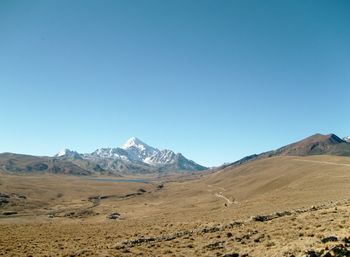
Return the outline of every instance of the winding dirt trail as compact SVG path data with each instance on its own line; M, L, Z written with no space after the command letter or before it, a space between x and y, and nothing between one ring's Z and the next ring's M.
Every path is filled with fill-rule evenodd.
M219 198L221 198L225 200L228 205L234 204L234 203L238 204L238 202L234 201L232 201L228 198L225 196L224 196L222 192L215 192L214 195L215 196ZM226 191L226 189L222 187L214 185L208 185L208 187L209 187L221 190L222 191ZM211 191L212 193L212 190L208 190Z
M221 193L217 193L213 194L217 197L222 198L225 200L226 200L227 204L233 204L233 202L226 197L220 192Z

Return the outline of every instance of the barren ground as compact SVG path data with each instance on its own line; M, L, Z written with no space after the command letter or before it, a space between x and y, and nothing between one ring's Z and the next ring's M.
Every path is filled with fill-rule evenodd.
M316 156L312 157L278 157L254 162L234 169L230 168L211 174L186 180L168 182L154 181L147 183L113 182L104 182L69 176L39 175L22 176L2 174L0 178L0 191L8 201L0 206L0 255L7 256L157 256L225 256L284 256L303 256L309 251L314 250L316 255L322 250L325 256L335 245L345 253L350 234L349 224L350 206L350 158L343 157ZM106 218L116 212L116 219Z

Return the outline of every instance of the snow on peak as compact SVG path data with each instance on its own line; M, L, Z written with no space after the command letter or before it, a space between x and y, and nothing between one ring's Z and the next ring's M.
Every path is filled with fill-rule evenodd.
M140 161L144 161L144 159L153 155L159 152L159 150L148 145L137 138L135 137L131 137L133 138L128 139L126 143L122 146L122 149L126 150L128 152L130 159Z
M135 137L131 137L131 139L130 137L122 147L123 149L127 149L134 146L141 145L146 145L146 144L142 142L142 141Z
M343 140L350 143L350 136L346 136L348 137L344 137Z
M60 157L60 159L72 159L87 160L97 164L106 169L118 169L123 166L127 167L136 165L138 171L143 166L146 170L153 166L155 170L159 168L163 170L169 169L170 170L201 170L205 168L182 156L180 153L176 154L170 150L160 150L148 145L135 137L130 137L122 147L110 148L100 148L91 153L82 154L66 149L61 150L55 157Z

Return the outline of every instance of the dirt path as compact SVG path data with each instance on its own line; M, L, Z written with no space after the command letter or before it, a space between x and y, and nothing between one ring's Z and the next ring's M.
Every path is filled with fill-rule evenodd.
M226 200L227 204L233 204L233 202L226 197L220 192L221 193L217 193L213 194L217 197L222 198L225 200Z
M215 192L214 195L215 196L219 198L220 198L224 199L227 203L229 205L235 203L239 204L237 202L233 201L232 201L225 196L224 196L222 192ZM226 191L226 189L222 187L214 185L208 185L208 187L209 187L221 190L222 191ZM212 192L212 190L209 191Z

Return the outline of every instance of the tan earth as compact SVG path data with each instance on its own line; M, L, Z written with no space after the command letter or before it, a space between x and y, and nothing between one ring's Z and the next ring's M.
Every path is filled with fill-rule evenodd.
M270 158L252 162L238 167L195 176L169 177L164 181L154 178L148 183L99 181L84 177L45 175L11 175L3 173L0 177L0 198L9 201L0 205L0 255L5 256L289 256L346 256L350 240L349 216L350 212L350 158L330 156L286 157Z

